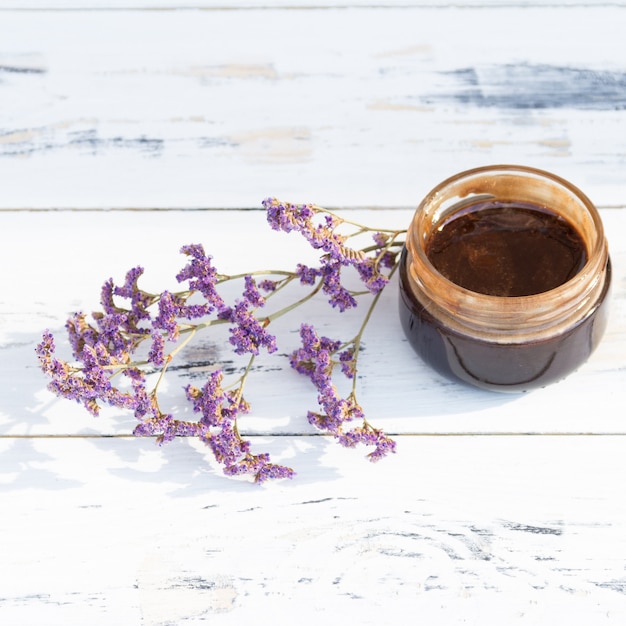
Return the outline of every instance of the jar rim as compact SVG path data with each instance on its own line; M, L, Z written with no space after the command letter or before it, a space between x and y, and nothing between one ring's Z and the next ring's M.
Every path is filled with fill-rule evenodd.
M510 328L513 316L524 315L524 326L539 328L555 323L555 315L570 317L586 307L602 284L596 284L609 258L601 216L592 201L576 186L556 174L529 166L502 164L483 166L463 171L445 179L430 191L419 204L407 235L408 267L411 279L419 284L427 298L439 303L449 314L461 318L461 323L487 328L491 325L490 330L515 333L515 329ZM509 185L513 188L514 179L518 184L526 182L566 197L587 215L588 226L581 232L581 225L568 220L580 233L587 248L587 258L585 264L572 278L552 289L534 294L515 296L501 296L485 294L467 289L443 276L426 255L425 246L428 239L423 222L439 211L432 220L437 223L444 217L457 211L460 203L476 203L481 193L495 198L494 192ZM557 303L562 301L568 302L568 312L555 313L550 303ZM454 190L461 192L447 209L441 208L447 196ZM560 214L557 207L546 204L544 208ZM514 193L509 200L515 201ZM520 325L517 318L516 329Z

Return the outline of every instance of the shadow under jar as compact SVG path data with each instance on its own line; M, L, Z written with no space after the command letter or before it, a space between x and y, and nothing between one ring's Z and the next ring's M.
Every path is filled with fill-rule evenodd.
M560 380L584 363L598 344L606 326L611 265L601 220L596 208L582 192L568 182L548 172L522 166L502 165L473 169L451 177L432 190L420 204L410 225L400 265L400 316L407 338L424 361L444 376L489 390L515 392L541 387Z

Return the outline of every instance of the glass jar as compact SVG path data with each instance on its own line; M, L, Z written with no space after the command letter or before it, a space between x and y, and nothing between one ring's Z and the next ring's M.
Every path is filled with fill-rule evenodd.
M457 174L435 187L419 205L408 231L400 265L400 312L403 328L411 344L424 361L447 378L464 381L480 388L499 391L526 391L560 380L583 364L598 344L606 326L607 298L611 280L610 258L599 213L589 199L572 184L548 172L521 166L497 165L478 168ZM495 295L457 284L434 266L429 248L435 235L459 218L474 219L486 206L497 217L505 208L541 220L545 217L577 233L583 259L580 266L567 280L548 289L522 295ZM518 243L539 235L534 227L523 224L524 220L505 218L512 224L509 229ZM537 261L536 251L522 247L522 257L517 256L517 270L523 274L531 263L550 269L551 261ZM479 255L476 270L479 280L481 271L489 273L498 261ZM464 235L460 235L450 243L451 255L466 253ZM503 247L491 246L491 255L503 255ZM469 268L470 262L463 258L458 265ZM475 227L468 222L466 230L470 231ZM540 237L535 243L543 246Z

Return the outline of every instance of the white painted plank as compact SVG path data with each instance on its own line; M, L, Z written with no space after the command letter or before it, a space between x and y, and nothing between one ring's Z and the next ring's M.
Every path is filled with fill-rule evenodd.
M109 276L121 282L127 270L139 264L145 266L144 287L157 291L176 288L175 275L185 262L177 250L185 243L203 243L221 271L232 273L260 268L293 269L298 261L313 262L314 254L300 237L270 231L262 211L129 211L96 212L0 212L0 267L13 269L0 275L0 378L4 381L0 402L0 434L128 434L135 425L132 416L107 409L97 421L75 403L55 398L45 390L46 380L36 365L34 348L46 327L64 337L64 320L75 310L91 311L97 308L101 285ZM480 391L445 381L425 367L405 341L397 316L397 282L389 285L366 335L360 370L359 398L371 421L391 433L626 433L623 411L626 401L623 374L626 349L626 304L622 287L626 278L626 212L607 208L602 211L614 265L614 287L607 335L597 351L581 369L559 384L527 394L507 395ZM316 396L310 382L290 369L286 355L298 346L297 330L302 320L316 325L321 333L337 339L353 337L360 322L363 308L342 315L321 300L274 323L280 351L258 361L258 369L250 379L246 394L254 410L240 422L245 433L312 433L305 412L316 409ZM183 364L196 363L196 367L171 377L164 397L176 413L187 415L190 409L181 389L191 380L200 385L207 370L222 364L237 370L245 365L231 354L226 334L207 334L183 352ZM350 218L372 226L402 228L407 226L413 211L363 211L348 211Z
M114 9L135 10L141 9L156 10L192 10L197 9L230 10L259 8L263 9L282 8L305 10L325 8L396 8L433 7L444 8L475 7L479 8L490 7L534 7L546 5L536 0L463 0L459 2L435 2L431 0L340 0L317 0L313 2L297 2L293 0L238 0L234 3L223 0L55 0L0 0L0 10L110 10ZM599 4L613 6L626 6L623 2L592 2L580 0L560 0L550 4L554 6L598 6Z
M348 615L358 624L412 623L415 615L427 623L464 624L552 624L561 619L572 625L605 624L620 626L626 616L626 516L621 478L626 470L623 437L403 437L398 455L373 466L329 445L324 439L272 438L271 451L296 463L301 473L295 480L261 487L215 475L203 449L180 441L158 450L149 443L120 439L79 440L51 439L0 440L0 494L4 511L0 519L0 609L4 623L65 625L125 623L145 625L194 623L242 624L249 620L262 624L290 624L303 616L335 623L336 615Z
M0 211L0 577L0 619L6 624L285 624L308 618L336 623L338 614L356 624L431 623L622 625L626 617L626 509L623 500L625 306L626 212L602 209L616 273L608 334L588 364L561 384L524 396L499 396L445 383L425 368L403 340L396 315L397 284L388 289L366 340L359 397L373 423L397 435L398 453L374 466L359 451L339 449L328 437L313 437L303 415L315 399L311 388L285 362L263 361L249 391L254 413L241 422L255 449L297 469L295 480L259 487L223 477L203 444L182 438L160 449L153 441L124 437L134 425L131 417L109 412L98 420L47 393L32 350L45 326L58 331L71 310L95 308L101 281L144 263L147 287L173 286L183 242L203 241L221 269L234 272L264 265L289 267L309 254L297 238L270 232L260 211L104 211L108 207L257 207L265 195L332 205L402 207L413 206L436 181L464 167L497 160L540 165L570 178L604 206L623 206L623 12L617 3L570 8L489 9L489 0L472 9L415 7L341 10L0 11L0 208L94 207L96 212ZM354 321L319 302L306 315L330 335L350 334ZM368 223L405 226L413 210L350 211ZM298 316L278 325L284 353L295 347ZM184 354L228 358L223 337ZM162 8L166 3L109 1L88 6ZM182 374L170 383L167 401L180 406ZM193 7L216 7L210 0L194 0ZM53 4L26 0L21 9ZM501 90L518 85L513 98ZM554 24L562 35L554 46ZM79 6L68 0L54 7Z
M602 205L624 204L622 175L625 165L626 70L623 49L626 12L621 6L599 5L521 8L436 7L296 10L134 11L4 11L0 21L0 170L2 207L252 207L267 192L283 197L316 197L320 203L344 206L413 206L425 189L461 169L493 162L517 162L549 169L574 181Z

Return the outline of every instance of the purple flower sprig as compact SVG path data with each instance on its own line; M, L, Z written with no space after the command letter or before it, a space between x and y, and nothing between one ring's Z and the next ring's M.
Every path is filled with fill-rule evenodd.
M344 219L316 205L296 205L269 198L263 202L270 226L276 230L299 232L313 248L320 251L319 265L298 264L293 270L256 271L234 275L220 274L200 244L185 245L181 249L188 262L175 276L182 289L150 293L139 287L143 267L132 268L119 286L110 278L101 288L100 309L89 317L80 311L68 318L66 327L72 360L58 358L54 335L46 330L36 350L41 368L50 379L48 387L56 395L79 402L95 417L105 405L132 412L138 422L133 434L154 437L160 445L180 436L197 437L207 445L227 476L249 475L257 482L294 476L293 469L274 463L266 453L252 453L251 446L239 433L238 418L251 410L243 394L254 360L262 352L277 353L277 338L267 330L273 321L300 307L321 292L339 312L355 307L360 297L373 297L360 328L352 340L342 343L319 337L311 325L301 325L302 348L292 354L290 361L295 370L308 376L317 388L319 411L307 413L309 422L331 435L345 448L362 444L375 447L368 457L374 461L395 450L395 443L382 432L370 425L356 399L357 363L364 331L380 295L395 270L405 231L373 229ZM184 390L196 419L181 419L161 408L161 385L172 363L184 355L183 350L198 334L219 325L227 325L231 351L249 358L243 372L224 388L224 370L216 365L202 386L187 385ZM266 303L291 284L299 284L306 293L268 313ZM332 379L336 369L352 380L352 390L346 398L341 398ZM241 296L228 304L222 286L238 281L242 283ZM362 234L372 236L367 245L353 245ZM359 287L348 286L347 272L357 279Z
M313 268L300 263L296 270L302 284L313 285L319 279L321 289L328 297L329 303L341 311L357 306L356 296L366 293L377 294L388 284L391 272L396 266L399 251L404 241L400 239L406 231L375 229L344 219L325 209L312 204L298 205L282 202L275 198L266 198L263 203L267 213L267 221L273 229L285 232L295 231L302 235L314 249L322 251L319 266ZM347 268L354 268L367 291L352 290L345 286L342 275ZM374 243L363 248L357 248L347 245L349 240L370 233ZM342 226L354 227L349 233L339 232Z
M370 461L377 461L396 449L396 443L381 430L373 427L366 418L363 410L357 399L356 387L357 375L357 362L363 333L373 309L372 305L357 335L351 341L344 343L320 336L312 325L303 323L300 328L300 335L302 346L291 354L290 363L295 370L308 377L316 388L319 411L308 411L307 416L309 423L324 432L331 434L340 445L351 448L361 444L375 447L367 456ZM341 397L333 380L336 369L340 370L345 377L352 380L352 389L346 398Z
M137 267L127 273L125 283L118 287L110 278L101 290L101 310L93 313L90 320L81 311L70 317L65 325L74 362L57 358L54 335L46 330L36 350L41 368L51 378L48 388L56 395L79 402L95 417L105 405L132 411L138 423L133 432L138 436L154 436L160 445L179 436L195 436L207 444L227 475L250 474L257 483L272 478L285 478L294 476L293 469L273 463L267 454L252 454L249 443L242 438L237 427L237 418L250 410L242 392L254 359L263 350L269 353L276 352L276 338L267 331L267 317L259 313L265 305L264 289L270 290L270 284L258 283L251 274L231 276L219 274L200 244L181 248L189 262L177 275L178 283L187 283L187 289L175 292L166 290L156 295L142 290L138 282L143 270ZM161 384L172 362L200 331L228 324L230 348L238 355L248 355L248 366L227 392L222 387L223 371L216 367L201 390L189 385L185 390L186 396L199 416L197 420L180 420L161 408L160 397ZM227 305L219 291L220 286L237 279L243 282L242 296L231 305ZM276 289L285 281L293 278L293 273L271 273L271 289Z
M397 267L399 249L403 244L401 238L406 231L375 229L341 218L333 213L315 205L297 205L282 202L274 197L264 200L268 221L273 229L288 232L296 231L306 239L312 247L323 251L318 268L299 265L297 270L301 283L311 285L317 284L329 298L329 303L341 311L357 306L357 297L368 294L373 296L372 300L357 334L347 343L319 336L311 324L302 324L300 328L302 347L291 353L290 362L294 369L310 378L317 390L319 411L308 411L307 417L310 424L334 437L344 447L354 447L360 444L375 447L367 456L372 461L377 461L396 449L396 443L369 423L357 399L357 365L363 335L381 294ZM346 398L341 397L333 381L336 368L352 381L352 389ZM354 268L366 290L349 290L342 280L346 268ZM356 249L347 245L349 240L364 234L372 234L373 244ZM339 226L353 227L350 232L339 232Z

